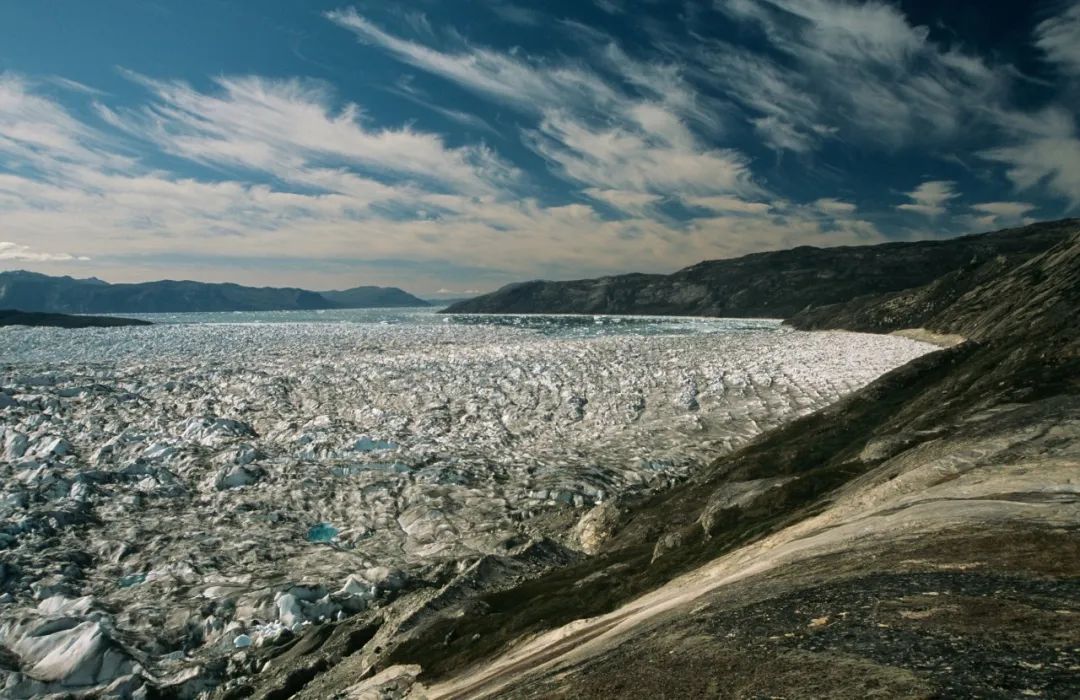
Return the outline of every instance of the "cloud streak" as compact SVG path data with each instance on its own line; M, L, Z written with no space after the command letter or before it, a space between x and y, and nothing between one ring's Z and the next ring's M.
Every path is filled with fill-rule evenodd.
M595 67L506 53L470 45L447 51L389 33L351 8L327 13L327 18L356 35L360 41L384 49L406 63L538 118L538 127L524 131L525 142L553 166L554 172L573 182L600 191L614 190L636 195L638 200L656 196L689 196L721 192L756 192L746 158L735 150L710 147L694 127L708 131L717 129L716 118L701 108L700 99L675 65L635 60L606 37L596 49Z
M78 256L67 253L53 253L34 250L28 246L6 241L0 241L0 261L31 262L51 262L88 261L92 259L85 256Z
M1080 2L1074 2L1060 14L1042 21L1035 30L1035 44L1042 50L1049 61L1056 64L1062 72L1075 78L1080 77Z

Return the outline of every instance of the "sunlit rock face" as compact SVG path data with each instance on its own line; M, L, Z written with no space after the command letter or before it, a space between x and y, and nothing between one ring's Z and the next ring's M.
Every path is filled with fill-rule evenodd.
M3 552L0 643L21 658L0 684L12 696L112 685L127 690L143 678L197 692L209 660L298 633L312 623L357 614L485 553L496 553L546 531L534 516L562 508L586 509L627 491L662 487L777 424L825 405L932 347L895 337L785 331L774 322L605 319L447 319L421 314L375 323L231 323L78 330L6 329L0 336L0 546ZM54 663L50 638L80 654L66 665Z

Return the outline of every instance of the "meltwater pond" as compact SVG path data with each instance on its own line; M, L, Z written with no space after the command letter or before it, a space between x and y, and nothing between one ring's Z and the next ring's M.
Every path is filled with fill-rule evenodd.
M149 315L155 326L100 329L0 328L0 531L10 594L0 599L0 619L37 619L44 596L87 597L73 616L103 616L149 659L175 665L178 649L192 657L232 653L236 637L349 615L388 601L410 581L419 586L456 564L544 534L577 545L542 514L589 507L629 491L663 487L771 427L825 405L933 347L901 338L847 333L802 333L783 328L776 321L586 316L442 316L427 310L346 311Z

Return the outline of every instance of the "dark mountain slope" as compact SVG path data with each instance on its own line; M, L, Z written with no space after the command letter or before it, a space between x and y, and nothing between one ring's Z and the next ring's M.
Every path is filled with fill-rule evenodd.
M87 316L82 316L33 312L25 312L9 309L0 309L0 326L25 326L75 328L153 325L147 321L115 317Z
M62 313L133 313L298 310L345 308L361 308L380 305L395 306L425 306L424 302L398 289L362 288L328 293L332 298L310 291L294 288L259 288L230 284L215 284L187 281L161 281L142 283L110 284L97 279L77 279L69 277L55 277L23 271L0 272L0 306L23 310Z
M253 311L291 309L317 309L334 308L334 304L316 293L292 288L254 288L231 284L210 284L186 281L164 281L128 284L109 284L96 279L82 280L69 277L52 277L35 273L17 271L0 273L0 305L31 311L70 313L144 313L200 311Z
M535 281L511 285L490 294L450 306L445 313L572 313L651 314L787 318L807 308L849 301L862 295L880 295L923 286L953 271L974 268L1000 257L1005 265L1025 260L1052 247L1075 222L1063 221L946 240L830 248L801 247L789 250L754 254L735 259L706 261L667 276L635 274L566 282Z

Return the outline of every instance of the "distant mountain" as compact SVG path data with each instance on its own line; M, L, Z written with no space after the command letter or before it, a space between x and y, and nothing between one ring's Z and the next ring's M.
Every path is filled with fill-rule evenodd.
M84 316L51 313L29 312L24 312L11 309L0 309L0 327L7 326L19 326L77 328L101 327L138 326L152 325L149 321L116 317Z
M926 285L949 273L978 266L999 257L1008 262L1023 261L1046 250L1062 240L1063 232L1076 222L1064 221L943 240L891 243L868 246L821 248L805 246L783 251L757 253L738 258L703 262L669 275L632 274L565 282L534 281L510 285L490 294L450 306L444 313L569 313L642 314L788 318L808 308L847 302L859 296L889 294Z
M467 297L460 297L440 299L436 298L430 298L425 300L431 306L444 307L469 301L476 297L471 296Z
M29 311L61 313L129 313L299 310L415 305L424 306L424 302L398 289L363 288L322 294L297 288L259 288L230 284L215 284L190 281L161 281L142 283L111 284L94 278L55 277L26 271L0 272L0 306Z
M346 290L321 292L322 296L342 308L419 307L426 307L432 304L395 287L362 286Z

